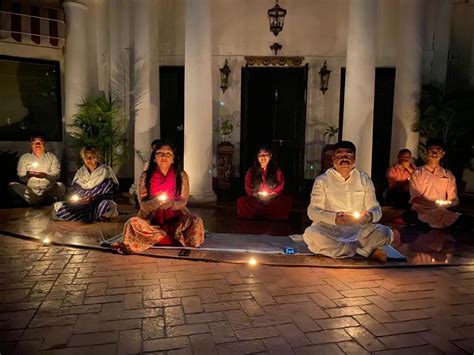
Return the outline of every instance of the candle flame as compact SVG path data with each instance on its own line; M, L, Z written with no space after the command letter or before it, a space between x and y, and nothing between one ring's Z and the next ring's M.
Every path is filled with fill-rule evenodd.
M257 264L257 260L256 259L252 257L252 258L249 259L248 262L249 265L255 265Z
M37 162L33 162L32 165L33 168L37 168L38 167L38 163Z
M46 238L43 239L43 244L49 244L50 243L50 239L46 237Z
M70 198L71 201L73 202L77 202L80 198L76 193L74 196L73 194Z
M450 205L452 202L448 200L445 200L439 199L434 202L440 207Z
M361 217L361 213L357 211L356 211L352 213L352 216L357 219L359 219Z
M161 194L158 198L159 200L164 202L165 201L169 198L167 197L166 193Z

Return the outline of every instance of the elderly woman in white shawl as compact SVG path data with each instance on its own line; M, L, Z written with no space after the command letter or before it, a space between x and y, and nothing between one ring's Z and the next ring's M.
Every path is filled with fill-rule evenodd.
M117 188L119 183L113 171L108 165L100 164L101 155L95 148L87 147L82 149L80 153L85 164L76 172L72 182L71 193L67 201L56 202L53 206L53 218L62 220L91 222L111 218L118 215L117 206L113 199L113 193Z

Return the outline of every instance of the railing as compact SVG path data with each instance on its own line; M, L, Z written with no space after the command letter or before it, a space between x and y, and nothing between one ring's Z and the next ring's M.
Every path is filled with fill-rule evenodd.
M42 12L47 11L50 15L54 14L54 17L21 13L9 11L0 11L0 41L5 42L16 43L28 45L61 49L65 46L65 41L66 25L63 19L64 17L63 13L60 9L50 8L41 8Z

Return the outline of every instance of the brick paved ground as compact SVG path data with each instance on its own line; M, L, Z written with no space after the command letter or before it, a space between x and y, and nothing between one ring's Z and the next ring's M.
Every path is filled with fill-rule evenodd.
M192 262L132 256L127 257L94 251L55 247L45 247L33 242L0 236L0 353L28 354L40 352L61 354L112 353L136 353L145 352L190 354L237 353L313 354L374 353L428 354L435 353L472 353L474 349L474 267L348 270L338 269L271 267Z

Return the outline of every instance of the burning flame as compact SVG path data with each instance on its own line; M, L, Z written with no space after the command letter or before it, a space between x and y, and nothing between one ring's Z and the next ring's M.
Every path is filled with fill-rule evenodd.
M166 193L161 194L158 198L160 202L161 200L162 202L167 201L168 198Z
M248 262L249 265L255 265L257 264L257 260L256 259L252 257L252 258L249 259Z
M352 213L352 216L357 219L359 219L361 217L361 213L357 211L356 211Z
M31 164L33 168L37 168L38 166L38 162L34 162Z
M74 196L73 194L70 198L70 199L72 202L76 202L79 201L80 197L76 194Z

